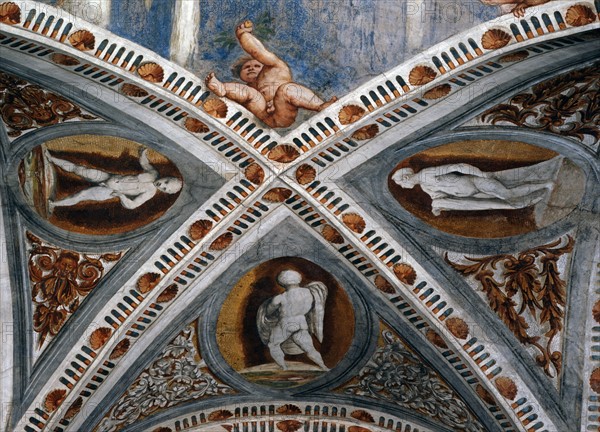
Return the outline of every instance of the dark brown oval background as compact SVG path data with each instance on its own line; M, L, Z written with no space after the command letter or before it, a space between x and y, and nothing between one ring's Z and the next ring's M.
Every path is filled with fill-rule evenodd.
M96 202L89 201L66 207L56 207L50 215L47 210L47 198L44 193L43 174L37 175L33 172L25 172L23 160L19 168L19 179L22 189L27 181L32 182L35 190L33 201L29 203L40 215L59 228L82 234L101 235L119 234L137 229L159 218L174 204L180 193L168 194L158 191L153 198L134 209L125 209L116 197L110 201ZM53 156L85 166L102 170L113 174L128 175L137 174L143 171L139 164L139 150L142 146L134 141L112 136L86 135L60 137L44 144ZM56 167L55 199L62 199L94 184ZM150 163L156 168L161 177L170 176L183 179L178 169L168 158L149 148L148 156ZM37 146L32 151L31 156L40 162L43 146Z
M216 339L222 355L234 370L238 371L251 367L273 362L268 349L261 341L257 330L256 315L259 306L266 300L285 291L276 283L276 277L280 271L290 269L298 271L303 277L302 285L315 281L321 281L328 287L328 293L325 308L323 343L319 343L317 339L313 337L314 346L321 354L326 365L331 369L343 358L352 343L355 322L353 307L347 295L333 276L319 266L305 259L296 257L285 257L267 261L257 266L244 275L232 289L222 306L217 323ZM286 355L286 361L298 361L313 364L304 353L300 355Z
M566 158L560 173L561 180L552 193L552 197L561 197L562 203L549 218L550 222L542 226L536 226L533 206L521 209L508 210L460 211L446 211L435 217L431 212L431 199L418 185L411 189L403 189L392 180L392 175L400 168L412 168L415 173L428 167L460 163L466 163L477 167L483 171L497 171L528 166L550 159L559 154L554 151L521 142L501 140L470 140L450 143L418 153L400 162L392 171L388 177L388 187L395 199L409 212L441 231L466 237L495 238L523 234L548 225L564 217L575 208L583 196L585 181L583 172L573 163Z

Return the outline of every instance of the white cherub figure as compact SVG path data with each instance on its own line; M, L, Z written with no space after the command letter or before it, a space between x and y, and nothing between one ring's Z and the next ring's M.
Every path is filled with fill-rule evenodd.
M121 175L108 173L101 170L79 165L72 162L54 157L46 152L46 158L55 165L84 179L95 184L95 186L90 187L58 201L49 201L49 209L51 213L55 207L73 206L85 201L106 201L118 197L122 206L127 209L135 209L149 200L159 191L169 194L174 194L180 191L183 185L180 179L173 177L167 177L159 178L159 173L149 162L146 148L140 152L139 162L144 172L134 175Z
M288 370L285 361L285 354L299 354L304 353L324 371L329 370L324 363L320 353L316 350L313 344L311 333L315 335L320 342L323 338L323 324L325 303L327 296L327 287L321 282L310 282L306 287L300 286L302 279L301 274L293 270L284 270L276 277L279 284L286 291L266 301L259 307L257 315L257 325L260 337L264 344L268 346L271 355L274 360L283 370Z
M425 168L416 173L410 168L401 168L392 175L392 180L402 188L411 189L418 185L432 198L432 213L438 217L442 211L453 210L463 211L524 208L535 204L543 200L554 188L556 175L563 161L563 157L556 157L549 160L530 166L493 172L485 172L474 166L464 163L437 166Z

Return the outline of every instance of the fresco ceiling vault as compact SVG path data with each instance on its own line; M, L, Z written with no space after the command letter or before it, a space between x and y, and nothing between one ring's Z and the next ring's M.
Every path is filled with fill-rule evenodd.
M556 432L600 430L600 362L598 341L600 325L600 0L447 0L367 1L60 0L0 2L0 256L1 375L0 431L51 431L281 431L416 432L433 431Z

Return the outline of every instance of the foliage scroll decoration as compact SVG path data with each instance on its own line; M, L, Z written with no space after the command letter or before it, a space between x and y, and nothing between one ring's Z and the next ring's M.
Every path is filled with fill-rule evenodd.
M99 432L110 432L120 430L124 427L150 415L162 409L197 399L226 394L235 393L232 388L219 382L212 376L200 354L195 342L197 332L194 322L186 327L136 379L95 430Z
M480 118L482 122L495 125L506 123L575 138L594 145L600 140L600 63L589 67L564 74L533 86L530 91L524 92L512 97L508 102L496 106L483 113Z
M454 430L460 430L470 432L482 432L484 429L470 411L466 405L448 385L395 335L390 330L383 330L381 336L384 343L376 351L371 359L360 371L355 383L351 383L342 390L347 394L367 397L390 402L430 417L440 422Z
M27 231L26 235L32 246L29 252L28 268L31 282L32 300L35 306L33 318L35 331L39 333L38 348L41 348L48 337L56 336L70 315L76 311L84 297L88 295L98 284L105 272L105 263L118 261L121 257L122 253L106 253L97 258L46 245L36 236Z
M478 258L464 257L473 264L461 264L451 261L446 252L445 260L456 270L465 276L473 277L480 285L488 300L490 306L499 316L521 343L535 347L541 353L535 358L538 365L544 368L544 372L551 377L560 372L562 365L562 354L558 351L552 351L552 341L563 330L564 310L566 302L566 283L560 276L557 262L562 255L572 252L574 245L574 239L568 235L564 242L562 238L548 244L526 250L516 256L505 254ZM527 311L541 325L547 325L548 329L544 335L546 339L545 344L540 342L541 336L533 336L528 333L529 325L523 315ZM520 293L521 303L519 308L516 300ZM500 275L496 275L500 265Z
M85 112L74 103L63 97L48 91L37 85L32 84L4 72L0 72L0 115L7 127L8 137L15 138L21 135L25 130L48 126L74 119L94 120L98 118Z

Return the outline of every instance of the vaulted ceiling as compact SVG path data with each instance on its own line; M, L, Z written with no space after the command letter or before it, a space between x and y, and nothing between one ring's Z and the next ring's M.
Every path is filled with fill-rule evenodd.
M522 18L476 2L478 13L448 22L448 3L435 1L342 3L278 2L252 4L228 2L218 11L211 2L100 2L110 11L85 20L72 14L74 2L41 3L27 0L0 4L0 131L1 217L0 308L2 320L1 421L6 431L389 431L562 431L599 430L600 361L597 341L600 319L599 168L600 138L599 1L552 1L526 9ZM319 112L302 111L290 127L273 129L255 116L253 107L209 91L203 78L210 72L238 82L225 68L241 53L234 35L235 26L248 17L254 21L254 33L289 64L296 80L326 99L338 98ZM261 307L284 290L279 274L287 269L297 271L313 296L307 317L312 345L327 367L323 370L307 348L283 351L290 370L283 370L261 328ZM283 309L267 325L298 336L298 329L282 325ZM171 35L158 38L147 30L152 24ZM169 177L173 191L156 183Z

